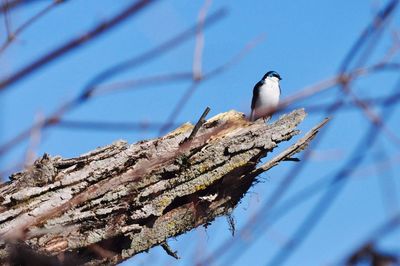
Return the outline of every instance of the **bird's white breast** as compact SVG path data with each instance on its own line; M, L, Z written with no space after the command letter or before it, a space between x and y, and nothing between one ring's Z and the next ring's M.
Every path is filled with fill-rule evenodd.
M266 79L263 85L260 87L259 92L259 97L257 103L256 101L255 109L255 113L256 117L260 117L265 116L265 114L272 111L278 106L279 102L280 93L279 82L274 80Z

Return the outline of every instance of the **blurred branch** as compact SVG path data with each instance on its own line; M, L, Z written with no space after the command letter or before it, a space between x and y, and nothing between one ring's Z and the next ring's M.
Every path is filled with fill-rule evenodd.
M140 142L130 145L122 141L95 150L75 158L66 159L45 155L24 171L11 176L11 181L0 187L0 262L18 264L35 263L39 256L43 261L76 265L85 264L95 265L116 264L150 248L165 243L168 238L181 234L203 224L208 224L218 216L230 213L255 181L257 162L281 142L287 141L300 132L295 128L305 117L305 111L300 109L283 116L273 124L267 125L261 121L254 123L248 122L243 114L232 111L218 115L203 124L191 141L180 145L192 133L193 125L185 124L162 138ZM320 125L305 138L296 143L288 154L292 155L304 149L320 127ZM275 166L281 159L277 158L272 161ZM20 255L14 257L13 252L18 251Z
M204 45L204 37L203 26L205 21L206 15L211 5L212 1L213 0L205 0L204 4L199 13L198 20L198 26L197 30L195 46L193 60L193 80L198 80L202 78L202 61Z
M160 85L164 85L170 82L191 81L194 75L190 72L178 72L176 73L162 74L153 76L135 79L115 82L110 84L101 85L97 86L95 90L90 94L93 96L100 96L117 91L148 86Z
M7 39L8 40L12 39L11 27L9 18L9 14L7 9L5 9L4 12L3 16L4 20L5 28L7 36L6 40ZM2 0L3 4L3 5L7 5L8 1L9 0Z
M370 164L369 167L373 166L377 176L377 181L379 185L381 192L382 202L385 210L388 216L392 215L400 210L399 200L400 200L397 190L398 190L397 186L396 179L393 173L393 167L394 163L398 163L400 156L395 156L398 158L389 158L386 150L383 145L379 145L376 149L378 150L375 157L374 163ZM359 169L364 171L368 169L366 169ZM360 171L357 173L360 174Z
M371 23L369 23L361 33L344 58L339 69L339 73L342 74L346 72L351 66L351 64L362 49L372 37L378 32L379 38L380 36L379 31L384 28L385 24L396 9L399 3L399 0L390 0L374 17ZM363 64L372 53L371 46L369 46L368 53L364 53L361 58L356 67L357 68L363 65ZM375 38L372 43L375 45L379 39Z
M293 234L291 238L283 247L272 259L268 265L280 265L287 260L296 248L298 248L322 217L332 205L335 200L348 183L349 177L358 167L363 161L371 148L379 136L379 134L382 129L381 127L377 127L373 124L370 124L369 128L354 148L349 158L333 175L326 189L315 205L311 210L306 217ZM392 105L384 109L381 116L389 119L394 112L395 106ZM396 92L400 86L400 79L398 83L394 88Z
M0 46L0 55L6 50L17 37L19 35L27 28L33 24L36 21L45 15L55 7L60 4L65 2L67 0L53 0L53 1L37 13L23 23L14 31L8 30L8 37L4 43ZM6 20L7 14L6 16L7 12L4 12L4 16Z
M40 143L42 138L42 127L38 127L34 129L36 130L31 131L31 134L29 139L29 143L25 153L24 165L31 165L37 157L36 150ZM38 124L42 123L43 121L43 114L39 112L36 115L35 119Z
M395 266L400 264L400 255L398 254L385 252L381 250L379 250L374 246L370 244L366 244L368 245L362 247L349 257L345 263L340 265L353 266L357 266L361 264L363 265L384 266Z
M276 208L273 208L283 196L295 179L305 167L305 163L292 168L259 211L257 213L255 219L250 218L243 229L248 237L249 233L254 239L245 243L238 238L233 241L229 239L212 252L208 259L216 260L222 257L229 251L231 255L224 261L223 265L228 265L235 261L261 237L268 228L291 209L328 187L328 190L291 238L278 252L269 265L279 265L285 262L312 230L322 216L329 208L333 201L341 191L347 178L367 154L365 147L369 147L380 130L373 124L363 139L359 142L350 159L346 162L344 167L334 173L335 177L328 182L319 180L300 194L294 196ZM282 110L291 104L295 103L342 84L344 80L353 81L358 78L382 71L391 70L398 72L399 64L383 61L366 67L361 64L370 56L365 54L355 69L351 69L350 65L357 56L361 48L377 29L383 26L388 18L394 11L399 1L391 1L385 5L361 34L343 60L336 75L301 90L297 93L282 100L276 110L269 110L271 112ZM332 116L341 109L345 98L340 95L334 103L324 110L324 116ZM384 110L382 117L388 118L394 110L393 106L381 106ZM370 53L377 42L376 37L369 49ZM308 156L306 151L303 158ZM318 145L318 140L314 145ZM252 223L250 227L248 223Z
M264 40L264 34L261 34L251 41L245 45L245 47L225 63L219 66L204 74L201 79L193 80L192 84L188 87L186 91L180 98L172 110L165 123L163 127L161 128L159 133L162 134L169 130L174 123L176 118L177 118L197 88L204 82L218 75L227 70L232 66L237 63L241 60L257 45Z
M55 49L23 67L19 70L0 81L0 91L4 90L14 83L38 70L53 61L80 47L84 44L96 38L117 26L131 16L136 14L150 4L155 2L158 0L138 0L110 19L101 23L100 23L93 28L83 34L76 37Z
M347 78L347 76L343 75L348 67L353 59L359 54L358 61L355 65L356 69L364 66L367 61L371 56L378 43L381 39L383 33L399 3L399 0L392 0L381 10L377 14L374 18L373 22L366 28L352 48L343 63L340 72L341 76L342 76L340 84L341 91L351 99L354 103L364 114L370 121L372 123L379 127L383 128L382 132L387 135L392 142L400 146L400 140L395 133L389 129L382 118L370 108L368 104L364 103L353 91L350 84L352 80ZM391 39L395 42L383 58L379 63L384 64L389 62L384 60L390 59L398 49L396 39Z
M88 83L84 88L80 98L83 99L91 96L99 85L102 83L118 74L120 74L129 69L130 70L144 63L152 60L183 43L195 35L197 31L198 25L196 24L164 42L149 50L139 55L110 67L103 71L102 71L88 82ZM222 8L213 13L207 17L203 24L203 29L207 28L219 21L227 15L227 10Z
M378 251L374 248L379 240L380 240L390 233L398 228L400 224L400 213L397 213L394 215L371 233L369 237L358 247L343 259L336 265L360 265L356 263L370 261L371 265L398 265L400 262L400 253L395 256L391 255Z
M111 67L97 75L84 87L80 94L76 96L76 97L60 106L57 110L44 119L43 123L39 124L34 124L24 131L15 136L10 140L0 146L0 156L7 152L26 139L30 136L30 132L36 128L41 127L45 128L56 125L64 114L76 108L91 99L97 87L100 83L125 70L137 66L157 57L158 57L190 38L196 33L196 26L193 26L155 47L133 58ZM207 17L204 27L210 26L223 18L226 14L226 9L221 9Z
M386 96L375 97L367 98L361 99L370 106L379 107L397 104L400 100L400 92L394 92L393 94ZM336 101L331 103L321 104L316 104L308 105L304 107L307 111L309 113L317 113L329 110L330 109L341 104L341 111L345 110L357 108L353 103L346 103L342 104L340 99ZM301 108L299 107L293 106L293 108Z
M398 146L400 146L400 140L394 132L388 128L386 124L382 118L366 103L355 94L347 83L346 84L342 84L341 88L351 99L356 107L361 110L370 122L379 127L382 127L382 131L392 142Z
M37 0L8 0L4 2L3 2L0 7L0 12L3 13L9 12L12 10L25 4L29 4L36 3L39 1ZM56 1L58 0L53 0Z
M393 155L392 157L388 158L386 156L382 156L381 152L380 152L375 156L374 157L373 162L363 167L358 168L352 175L352 177L365 178L365 177L373 175L375 171L378 176L379 179L385 179L385 177L381 176L387 171L391 170L392 166L397 165L400 163L400 154ZM392 189L396 189L396 185L392 185ZM387 195L386 192L385 195ZM393 197L396 198L398 197Z
M368 153L369 148L373 145L383 127L379 126L371 122L369 129L357 144L351 153L350 157L340 169L334 173L332 180L327 189L323 194L294 232L291 238L272 258L268 264L274 266L281 265L290 258L293 253L305 240L318 223L323 216L330 208L335 200L347 185L348 177L362 162ZM363 47L367 47L368 53L364 53L359 59L359 63L355 67L362 67L363 65L372 54L372 52L379 40L385 24L394 12L399 4L399 0L392 0L387 3L378 13L370 24L365 28L345 57L339 69L339 76L341 80L340 84L343 91L345 85L350 86L350 81L345 73L350 67L352 62L356 59ZM382 117L388 118L393 112L394 108L389 107L383 111ZM327 111L337 111L340 105L332 109ZM399 89L400 82L396 85L395 89ZM368 47L368 40L370 42Z
M108 122L104 121L78 121L65 119L61 119L55 126L56 127L74 130L93 130L97 131L101 130L108 131L158 131L163 125L163 123L147 122L148 121L138 122L118 122L112 121ZM180 125L177 123L172 126L175 127Z
M325 91L331 89L340 84L345 80L349 80L353 81L359 78L374 74L385 71L391 71L396 72L400 70L400 64L391 62L385 63L380 62L370 66L358 68L349 72L348 74L338 74L332 77L325 79L314 84L306 87L300 90L299 92L289 96L282 100L276 110L280 110L296 102L309 98ZM343 103L343 98L337 101L340 102L340 107ZM275 110L271 110L272 112Z

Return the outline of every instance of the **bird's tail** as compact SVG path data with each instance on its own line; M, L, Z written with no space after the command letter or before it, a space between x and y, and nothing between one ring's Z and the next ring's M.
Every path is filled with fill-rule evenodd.
M250 121L253 121L251 122L255 121L255 111L253 108L251 111L250 117Z

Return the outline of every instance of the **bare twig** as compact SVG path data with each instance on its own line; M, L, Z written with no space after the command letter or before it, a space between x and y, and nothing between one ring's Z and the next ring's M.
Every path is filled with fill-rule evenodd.
M195 125L191 133L188 138L185 139L182 143L183 145L183 143L191 141L195 136L201 127L206 121L205 119L208 114L211 108L207 107L206 108L201 116Z

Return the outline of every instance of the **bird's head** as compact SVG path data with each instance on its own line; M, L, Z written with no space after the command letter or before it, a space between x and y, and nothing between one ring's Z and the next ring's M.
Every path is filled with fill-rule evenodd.
M268 79L278 82L279 81L282 79L280 75L275 71L270 71L266 73L263 78L264 81Z

